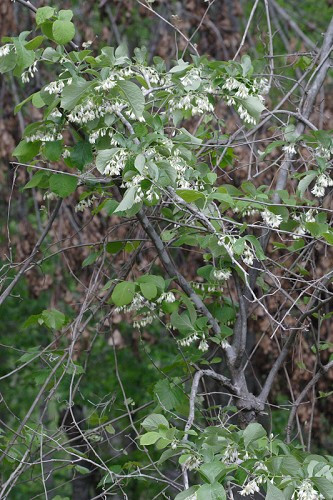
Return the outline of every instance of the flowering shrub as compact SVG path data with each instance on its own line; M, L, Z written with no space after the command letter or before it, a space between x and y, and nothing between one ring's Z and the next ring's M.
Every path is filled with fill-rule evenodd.
M185 370L171 381L165 379L155 385L154 394L157 409L142 422L142 433L136 431L140 450L148 455L147 446L163 450L153 470L170 460L183 479L183 486L170 480L179 492L175 499L199 500L233 498L233 491L245 497L255 493L266 494L267 500L332 498L333 480L332 457L313 455L266 432L256 420L264 413L274 379L304 325L321 307L321 292L326 293L330 277L314 277L308 287L315 289L300 306L300 299L309 289L286 292L289 311L273 317L265 300L282 289L279 259L275 262L268 250L269 236L274 235L274 248L298 258L305 247L321 244L327 250L333 242L326 201L333 183L332 171L333 138L330 131L317 130L310 120L310 111L328 70L329 60L326 48L309 81L310 90L299 111L290 114L279 130L281 139L268 142L265 149L256 151L259 164L279 152L281 156L277 183L271 186L254 181L250 172L247 180L240 183L226 182L225 167L233 161L234 148L242 144L225 134L224 110L232 108L246 141L283 107L268 111L272 79L260 74L260 65L245 54L240 61L217 61L198 55L180 57L169 69L159 56L149 65L145 48L136 49L130 58L125 46L103 47L97 56L86 43L81 50L74 45L75 30L72 11L42 7L36 11L36 24L41 33L28 40L30 32L6 38L0 50L0 73L13 72L25 85L42 70L57 76L16 106L16 114L30 104L41 111L41 119L26 126L22 139L13 152L18 165L26 166L33 175L24 188L41 190L44 201L56 206L51 226L63 199L76 194L75 212L87 212L105 218L112 216L127 221L135 218L156 251L159 271L128 277L128 273L107 279L102 272L106 253L115 254L129 244L130 252L139 248L140 242L128 240L123 243L108 241L97 244L81 266L100 266L102 283L91 294L103 305L107 304L140 332L162 326L169 339L174 342ZM272 324L272 338L279 331L289 333L259 394L252 394L244 374L247 366L247 322L252 304L264 311ZM202 409L202 399L198 394L198 385L202 377L213 378L229 393L234 405L229 413L238 412L243 430L229 423L229 416L219 414L208 427L194 408ZM203 265L197 268L193 260L193 280L186 279L170 254L172 247L199 249ZM140 478L145 472L144 466L131 473L109 469L98 455L94 463L104 473L99 485L105 491L129 477ZM57 311L45 316L45 312L28 319L25 326L44 325L56 331L71 323ZM302 284L307 271L301 265L290 270L283 268L284 278ZM78 320L71 322L73 346L81 332L78 325L91 306L88 298ZM69 358L64 371L74 376L84 372L72 359L72 349L62 355ZM223 374L211 369L203 369L198 365L213 364L217 350L223 357ZM332 44L332 30L325 35L324 48ZM317 374L324 374L333 365L330 360ZM307 159L294 169L294 159L299 156ZM312 346L318 357L321 350L315 340ZM15 284L15 280L1 297L6 298ZM38 247L27 264L27 269L38 251ZM293 422L294 414L289 423L289 439ZM124 394L124 400L130 416L129 404ZM79 459L76 451L70 450L71 455Z

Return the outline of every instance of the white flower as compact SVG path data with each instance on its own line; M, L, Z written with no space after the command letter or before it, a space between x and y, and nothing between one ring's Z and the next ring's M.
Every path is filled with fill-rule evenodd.
M191 455L191 456L187 458L183 465L185 469L192 470L198 468L202 462L201 458Z
M99 85L95 87L95 90L102 90L107 91L113 88L117 83L116 79L116 75L111 75L106 79Z
M316 181L317 184L325 188L331 186L333 186L333 179L330 178L327 174L323 173L319 175Z
M90 207L93 203L96 198L97 197L93 196L92 197L81 200L76 206L75 208L75 212L83 212L85 209Z
M266 209L263 213L262 211L262 217L265 223L269 226L273 228L275 228L279 227L282 221L283 220L281 215L277 215Z
M241 105L239 105L238 108L238 112L240 116L241 119L246 123L252 124L256 124L256 122L255 118L251 116L245 108Z
M249 266L252 266L255 258L254 254L252 250L249 246L250 245L246 244L242 255L242 259L245 264Z
M168 303L173 303L176 299L174 294L172 293L174 292L165 292L167 293L163 293L156 301L157 303L161 303L164 301Z
M237 462L238 458L238 451L236 445L231 445L229 443L223 455L223 461L227 462L228 463L233 463Z
M29 79L34 77L34 73L37 72L37 61L35 61L26 71L22 73L21 78L21 79L23 83L27 83L31 80Z
M63 89L65 85L63 81L61 80L57 81L52 82L45 87L44 90L50 94L60 94Z
M119 175L122 170L124 169L126 162L129 157L129 154L127 150L123 149L119 149L111 158L107 163L104 170L103 174L112 176Z
M7 44L0 47L0 57L3 57L9 54L10 52L14 47L15 46L11 44Z
M200 343L198 349L203 352L205 352L209 349L209 345L205 339L202 339Z
M91 40L86 41L88 42L84 42L83 41L82 46L84 49L88 49L93 43L93 41Z
M180 79L181 82L184 87L190 86L195 83L201 83L200 72L197 68L193 68L184 76L181 78Z
M245 99L249 96L249 92L247 87L242 83L240 83L237 91L235 94L235 96L241 98L241 99Z
M54 128L46 130L47 131L43 132L40 130L37 131L33 134L25 138L26 142L31 142L40 141L44 143L47 142L53 142L58 140L62 140L62 135L54 126Z
M321 197L324 196L325 192L325 187L321 186L316 183L311 191L312 194L317 197Z
M221 281L228 280L231 276L232 272L228 269L224 269L226 270L214 270L213 273L213 277L218 280Z
M182 347L189 346L194 342L199 339L197 333L193 333L195 334L190 335L187 337L178 341L179 345L184 346Z
M58 199L58 195L52 192L46 192L43 197L43 200L47 200L52 201Z
M250 481L244 486L243 484L243 489L238 493L242 496L246 496L254 494L255 492L259 492L259 488L257 483L255 479Z
M283 146L282 150L291 155L296 154L295 143L291 143L284 146Z
M239 85L240 87L240 82L238 82L235 78L231 77L229 79L228 77L222 88L230 91L233 90L238 89Z
M316 491L313 487L310 480L307 479L303 481L302 482L299 488L293 493L292 498L294 500L319 500L324 498L323 495Z

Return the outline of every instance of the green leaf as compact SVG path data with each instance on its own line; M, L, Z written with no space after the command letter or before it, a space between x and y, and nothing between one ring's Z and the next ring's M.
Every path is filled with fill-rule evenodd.
M172 313L171 318L171 324L176 328L181 331L188 333L189 332L194 331L194 328L189 317L185 312L180 315L179 315L176 311Z
M51 18L54 14L55 10L53 7L46 6L44 7L38 8L36 12L36 23L38 26L45 22L47 20Z
M196 492L196 499L199 500L225 500L226 498L226 494L224 489L222 485L216 482L217 483L211 484L205 484L201 486L200 487Z
M156 431L158 430L160 425L164 426L169 428L169 424L167 420L163 415L159 414L152 414L147 417L144 420L141 424L146 431Z
M140 437L140 444L144 446L149 445L155 444L161 437L161 436L159 433L155 432L147 432L147 433Z
M65 87L62 93L61 105L64 110L69 110L73 109L88 89L88 88L92 86L93 82L84 80L83 78L79 78L74 80L71 84Z
M333 498L333 483L324 477L312 477L311 480L317 488L321 494L325 497L326 500L332 500Z
M107 149L98 151L96 158L96 167L98 171L102 174L103 174L106 166L112 157L119 149L120 148L110 148L112 149Z
M86 141L80 141L73 147L71 151L70 158L75 166L77 168L82 171L84 166L91 163L93 159L92 147L90 143Z
M64 314L59 311L55 309L51 309L49 310L44 310L41 315L41 317L46 326L52 329L56 329L57 330L61 329L64 325L66 321L66 318Z
M74 38L75 34L75 27L73 23L71 21L67 20L58 20L53 23L52 30L52 32L54 39L58 44L63 45L67 44L68 43Z
M17 56L16 52L12 49L7 55L0 57L0 72L1 74L6 73L13 70L15 68L17 61Z
M165 281L163 277L162 276L154 275L141 275L137 280L138 283L142 283L153 284L158 288L160 292L164 291L165 287Z
M53 174L50 178L50 190L62 198L66 197L73 193L76 189L78 182L78 177L65 174Z
M301 197L302 196L303 197L306 190L310 184L317 176L317 172L309 171L302 179L299 183L297 189Z
M113 428L112 424L108 424L105 428L105 430L108 434L112 435L116 433L114 432L116 432L114 426Z
M35 92L37 93L32 94L32 102L33 106L39 109L46 105L46 104L42 98L40 92Z
M284 493L268 480L267 483L267 493L265 499L266 500L285 500L285 498Z
M60 159L63 147L63 142L59 140L59 141L46 142L43 148L43 153L46 158L51 161L54 162L58 161Z
M157 289L155 285L154 284L142 283L140 285L140 289L144 297L148 300L150 300L156 297L157 293Z
M129 281L126 281L119 283L116 285L112 294L112 299L115 305L119 307L126 305L127 305L132 302L135 292L135 283Z
M94 251L96 252L91 252L84 260L82 263L82 268L84 268L95 263L99 256L100 256L100 252L98 251Z
M91 473L91 471L87 468L83 466L79 465L74 465L74 469L79 473L83 475Z
M137 189L137 187L136 186L132 186L128 189L127 189L122 200L114 212L114 213L123 212L130 209L134 205L135 201L134 202Z
M137 118L141 118L143 114L145 102L144 96L141 90L137 85L130 81L124 80L118 81L118 86L124 94L126 99L131 106Z
M219 480L222 475L225 471L225 466L222 462L218 461L214 461L209 463L204 463L204 464L200 466L199 471L210 483L214 483L214 482Z
M73 11L71 10L61 10L58 12L58 16L59 20L64 20L71 21L71 20L73 17Z
M245 446L246 447L254 441L262 437L266 436L266 432L262 425L258 423L250 423L246 428L243 433L243 437Z
M204 197L203 193L197 191L185 189L178 189L177 191L176 189L176 194L182 198L185 201L189 203L193 202L199 199L205 198L205 195Z
M44 40L46 38L42 35L38 35L40 36L37 36L25 44L25 49L30 50L34 50L38 48Z
M17 157L19 161L25 163L31 161L39 152L40 147L40 143L39 141L35 142L27 142L23 139L16 147L12 153L13 156Z
M240 102L243 106L254 119L255 119L257 123L260 119L261 112L265 109L265 107L258 97L252 96L250 96L245 99L239 99Z
M134 164L136 169L141 173L142 173L146 162L145 158L143 154L139 154L136 158Z

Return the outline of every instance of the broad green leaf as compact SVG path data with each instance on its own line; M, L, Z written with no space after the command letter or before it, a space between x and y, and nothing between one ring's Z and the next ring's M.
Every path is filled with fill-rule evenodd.
M144 420L141 424L146 431L157 431L160 425L167 427L169 427L169 424L167 420L163 415L159 414L152 414L147 417Z
M165 290L165 281L163 277L162 276L154 275L141 275L137 280L138 283L142 283L153 284L158 288L160 292Z
M268 480L267 483L267 491L266 495L265 500L285 500L285 498L284 493Z
M6 73L13 70L15 68L17 61L18 58L16 53L12 48L11 51L7 55L0 57L0 72L1 74Z
M37 186L46 178L48 178L48 173L42 170L39 170L34 174L30 180L24 187L24 189L29 189Z
M180 315L176 312L173 312L171 316L171 323L173 326L181 331L188 332L194 331L194 328L189 317L188 316L185 312Z
M37 36L25 44L25 48L28 50L34 50L38 48L41 45L45 38L43 35L38 35L40 36Z
M58 330L63 327L66 321L66 318L64 314L59 311L55 309L52 309L48 310L44 310L41 315L41 317L46 326L52 329L54 329Z
M225 470L225 466L222 462L218 461L214 461L209 463L204 463L204 464L200 466L199 471L210 483L215 483L213 482L218 481L223 474Z
M157 289L155 285L154 284L144 283L140 283L140 289L143 295L147 300L151 300L155 298L157 294Z
M313 477L311 479L321 494L324 496L325 500L332 500L333 498L333 483L324 477Z
M108 424L105 428L105 430L108 434L112 435L115 434L116 430L115 432L115 429L112 424Z
M125 282L118 283L115 287L112 294L112 299L115 305L119 307L121 307L127 305L132 302L135 292L135 283L128 281L123 281Z
M65 87L62 93L61 105L64 110L72 110L82 97L88 88L92 86L93 82L84 80L83 78L79 78L74 80L71 84Z
M204 194L200 192L192 190L186 189L178 189L177 191L176 189L176 194L182 198L185 201L189 203L196 201L196 200L205 198Z
M39 141L35 142L27 142L23 139L16 147L12 153L13 156L17 157L20 162L26 163L30 161L39 153L40 147L40 143Z
M266 436L266 432L262 425L258 423L252 423L248 425L244 431L243 436L245 447L247 447L254 441L262 437Z
M82 171L84 166L91 163L93 159L92 147L90 143L86 141L80 141L73 147L71 151L70 158L75 166L77 168Z
M135 197L137 189L137 187L135 186L131 186L125 193L123 198L114 212L114 213L123 212L132 208L135 202Z
M40 92L35 92L37 93L32 94L32 102L33 106L39 109L46 105L46 104L42 98Z
M71 20L73 17L73 11L71 10L61 10L58 12L58 16L59 20L64 20L71 21Z
M63 45L67 44L68 43L74 38L75 34L75 27L73 23L71 21L61 19L63 20L58 20L54 22L52 28L52 32L54 39L58 44Z
M317 172L311 171L309 171L301 180L298 185L298 190L299 194L303 197L306 190L310 184L317 176Z
M243 106L254 119L258 122L260 118L260 116L265 107L259 98L254 96L250 96L245 99L239 99L240 102Z
M141 173L142 173L145 165L145 158L143 154L139 154L136 158L134 164L136 169Z
M216 482L213 484L205 484L201 486L200 487L196 492L196 499L199 500L225 500L226 498L226 494L224 489L222 485Z
M99 256L100 256L100 252L98 251L94 251L96 252L91 252L84 260L82 263L82 268L84 268L95 263Z
M46 158L51 161L54 162L58 161L60 159L63 148L63 141L58 141L46 142L43 148L43 153Z
M142 436L140 438L140 444L144 446L149 445L155 444L161 437L161 435L157 432L151 431L153 432L148 432Z
M36 24L39 25L43 23L47 20L51 18L54 14L55 10L54 8L49 6L45 6L45 7L38 8L36 12Z
M50 178L50 190L62 198L66 197L73 193L76 189L78 182L78 177L60 173L58 174L53 174Z
M186 490L181 492L178 494L177 495L174 500L186 500L191 498L191 499L195 498L194 495L198 489L200 487L197 485L195 485Z
M14 114L17 114L25 104L31 100L34 94L33 94L28 97L15 106L14 110ZM0 66L1 64L1 57L0 59Z
M145 102L144 96L140 88L134 83L130 81L126 80L122 80L118 82L118 86L124 94L126 99L129 103L133 110L137 118L141 118L143 114Z
M120 149L118 148L110 148L112 149L107 149L98 151L96 158L96 167L98 171L102 174L104 174L104 171L106 166L111 159L114 154Z

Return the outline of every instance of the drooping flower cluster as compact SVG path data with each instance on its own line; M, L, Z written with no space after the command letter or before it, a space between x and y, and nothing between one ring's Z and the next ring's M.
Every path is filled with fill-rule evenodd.
M252 249L248 244L249 243L245 243L244 252L243 250L242 258L243 262L248 266L252 266L254 262L255 258L255 255Z
M228 280L231 276L232 274L230 270L229 269L226 269L222 270L214 270L213 273L213 278L214 278L219 281L224 281Z
M295 143L290 143L288 144L283 146L282 149L284 151L290 155L292 155L296 154L296 152Z
M304 214L298 215L295 214L291 217L296 221L300 223L300 224L297 228L293 230L293 236L292 234L293 239L297 239L303 236L309 232L305 227L305 223L314 222L315 222L315 216L317 212L315 210L311 209Z
M274 228L278 228L283 220L281 215L275 214L270 211L266 209L262 213L262 217L265 223L270 227Z
M15 48L13 44L6 44L1 47L0 48L0 57L3 57L9 54L12 49L16 49Z
M184 468L189 470L193 470L198 468L201 464L202 463L202 459L199 457L194 455L190 455L186 460L183 465Z
M77 204L75 208L75 212L83 212L86 208L90 208L93 204L96 199L95 195L91 196L91 197L83 199Z
M77 106L72 110L68 116L68 120L72 122L80 124L84 124L89 122L97 118L103 117L107 114L110 114L120 112L126 105L124 102L117 99L112 101L102 100L99 104L95 103L93 99L89 98L83 103Z
M315 490L310 480L306 479L307 480L302 481L301 485L295 491L292 496L292 500L320 500L324 498L324 496L320 493Z
M183 339L178 340L179 345L184 347L188 347L197 340L199 340L199 337L197 333L195 331L195 333L190 335Z
M243 101L252 96L256 96L262 103L265 100L264 95L268 93L269 89L268 82L266 79L256 80L253 82L247 82L245 83L233 77L228 77L222 87L222 90L227 91L226 102L228 106L236 106L239 116L245 123L252 124L256 124L256 120L239 100Z
M65 87L65 83L61 80L57 80L59 81L54 81L49 83L44 89L44 90L50 94L60 94L64 88Z
M29 82L31 78L33 78L35 73L37 72L37 61L35 61L27 70L22 73L21 77L22 83L27 83Z
M115 176L119 175L120 173L124 168L129 157L130 156L128 151L127 150L123 148L119 148L106 164L105 168L103 173L106 175Z
M174 97L170 99L169 104L170 111L181 110L191 110L191 115L201 115L207 112L214 112L214 105L209 101L208 97L204 94L198 94L190 92L185 95L181 97Z
M316 182L312 190L311 191L313 195L317 197L321 197L325 195L325 188L333 186L333 179L330 178L326 173L322 173L317 177Z
M40 130L36 131L35 133L25 137L26 142L30 142L41 141L42 143L49 142L53 142L58 140L62 140L62 135L55 127L45 130L44 132Z
M161 296L155 301L159 304L163 302L164 301L168 303L172 303L175 302L176 298L173 292L165 292L161 294Z
M192 68L191 70L187 72L185 76L183 76L180 80L182 84L185 88L191 85L196 84L200 84L201 81L200 72L197 68Z

